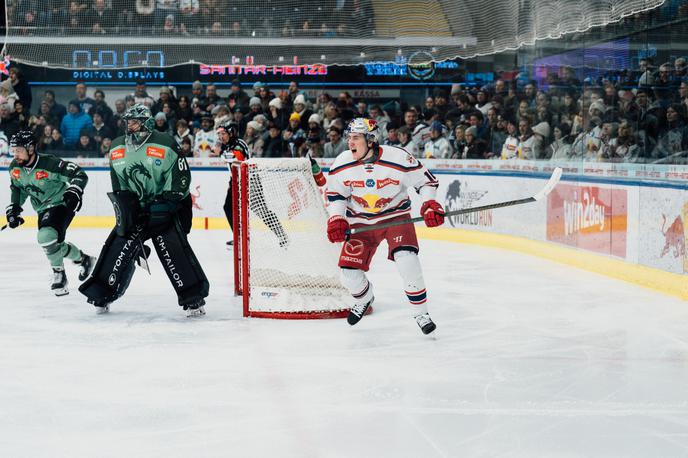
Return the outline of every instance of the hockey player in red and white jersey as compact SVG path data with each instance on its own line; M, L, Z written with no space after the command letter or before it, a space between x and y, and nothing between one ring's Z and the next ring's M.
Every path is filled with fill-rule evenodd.
M386 240L388 247L388 259L393 260L403 281L413 316L424 334L432 333L436 327L427 310L427 296L421 266L417 255L419 248L414 225L410 223L346 236L348 229L410 218L411 202L407 189L412 187L421 197L423 201L420 211L428 228L438 226L444 223L444 209L435 199L438 183L434 175L404 149L392 146L380 145L380 130L375 121L364 118L357 118L351 121L347 129L349 149L337 156L329 172L326 195L329 202L328 238L332 243L345 242L342 247L339 262L342 283L351 293L356 301L348 316L349 324L354 325L361 319L374 300L373 287L366 275L372 258L381 240Z

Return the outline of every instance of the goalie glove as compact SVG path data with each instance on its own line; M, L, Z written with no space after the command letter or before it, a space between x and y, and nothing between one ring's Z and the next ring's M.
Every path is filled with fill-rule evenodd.
M433 200L428 200L423 203L421 207L420 212L422 216L427 227L434 227L442 225L444 222L444 217L445 213L443 208L437 201Z
M75 213L81 208L82 204L82 190L76 186L69 186L65 191L62 198L66 207L71 211Z
M347 231L349 228L349 224L345 217L340 215L336 215L329 218L327 224L327 232L328 240L333 243L342 242L346 241L347 235Z
M6 208L6 212L7 224L9 228L13 229L21 225L25 222L23 218L20 215L22 211L22 207L16 204L11 204Z

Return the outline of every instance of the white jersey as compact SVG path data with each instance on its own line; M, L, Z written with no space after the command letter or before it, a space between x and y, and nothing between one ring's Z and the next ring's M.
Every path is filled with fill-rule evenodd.
M329 203L328 211L331 216L344 215L351 224L373 224L392 218L410 215L411 203L407 188L414 188L424 200L434 199L439 182L434 175L414 157L405 150L399 147L383 145L379 147L379 154L375 162L363 162L355 160L350 150L343 151L335 160L328 174L326 195Z
M200 129L195 135L194 144L194 157L210 157L210 153L217 142L217 135L214 129L207 132Z

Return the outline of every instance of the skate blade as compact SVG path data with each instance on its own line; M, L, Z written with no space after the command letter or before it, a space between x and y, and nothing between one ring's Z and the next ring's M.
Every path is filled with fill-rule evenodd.
M96 314L100 315L108 313L110 309L109 310L109 305L106 305L101 307L99 306L95 306L96 312Z
M61 297L59 296L64 296L69 294L69 290L65 287L66 288L54 289L52 290L55 295L56 296Z
M191 318L200 317L204 316L206 313L203 306L201 306L195 309L187 309L187 318Z

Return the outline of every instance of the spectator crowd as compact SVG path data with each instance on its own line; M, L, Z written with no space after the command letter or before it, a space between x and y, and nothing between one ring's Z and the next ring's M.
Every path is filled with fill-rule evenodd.
M174 87L162 86L153 94L143 81L138 82L133 92L109 106L101 89L90 92L85 83L75 84L73 98L64 105L55 99L53 91L46 89L40 103L32 103L31 92L17 67L11 69L9 78L0 84L0 128L6 139L22 127L32 129L40 140L40 150L70 156L98 157L106 155L113 138L123 134L125 127L122 117L127 107L139 102L149 106L154 116L156 129L174 136L185 155L196 157L217 156L215 126L229 118L238 124L240 133L256 157L335 157L346 148L345 127L352 118L362 116L375 119L382 130L384 144L402 147L418 158L467 159L516 159L601 162L686 163L688 144L688 65L684 57L656 66L649 60L642 60L637 70L619 72L614 79L579 80L572 68L560 68L539 85L535 81L518 77L508 80L497 77L492 84L481 87L465 87L459 84L438 89L417 104L400 104L397 100L383 105L355 99L346 91L333 94L323 91L312 101L294 80L283 90L274 89L261 82L244 85L234 79L228 93L221 94L214 84L193 83L190 93L184 95Z
M93 35L116 34L198 36L263 37L326 37L359 36L363 33L372 33L374 16L370 0L344 0L294 1L271 2L266 0L238 0L231 2L216 0L6 0L7 25L15 35L50 35L56 33L70 35Z

